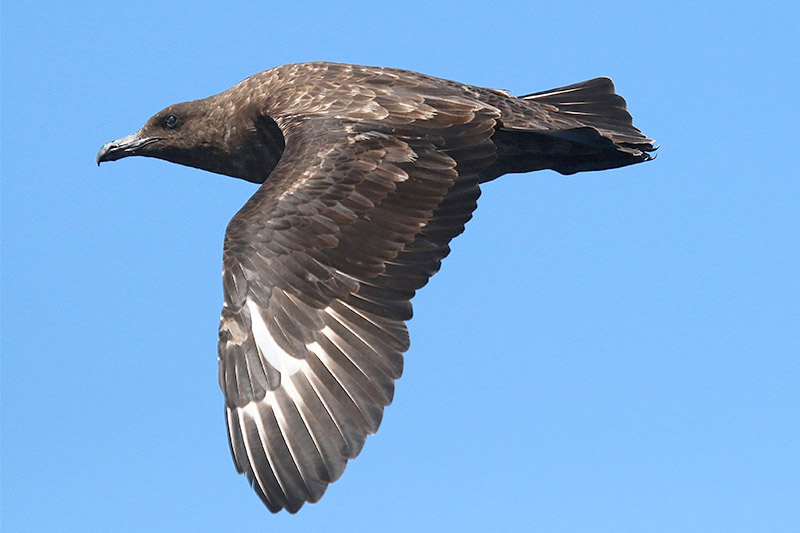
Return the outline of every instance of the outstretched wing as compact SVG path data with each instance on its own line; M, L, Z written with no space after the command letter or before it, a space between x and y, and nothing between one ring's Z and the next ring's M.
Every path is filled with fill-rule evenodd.
M271 511L297 511L306 501L315 502L359 452L368 434L376 431L402 371L403 353L410 346L404 321L412 318L411 299L435 272L449 251L448 242L462 231L477 203L479 174L496 159L491 138L499 113L476 102L436 101L436 111L414 121L349 122L341 119L297 117L280 123L286 137L286 150L272 174L227 226L222 273L225 296L219 334L219 380L225 396L229 440L235 463Z

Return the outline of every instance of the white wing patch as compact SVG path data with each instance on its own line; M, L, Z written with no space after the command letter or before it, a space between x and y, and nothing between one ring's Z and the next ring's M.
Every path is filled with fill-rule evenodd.
M284 376L292 376L300 370L300 360L292 356L283 350L275 341L271 335L261 314L259 306L251 299L248 297L246 301L251 317L251 327L256 346L261 356L272 366Z

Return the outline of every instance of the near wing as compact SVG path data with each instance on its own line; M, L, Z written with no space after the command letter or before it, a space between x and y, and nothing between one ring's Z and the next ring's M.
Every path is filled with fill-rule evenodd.
M477 203L479 173L496 159L491 139L498 111L467 102L436 101L437 112L411 121L352 122L328 118L298 118L282 123L287 148L272 174L229 224L225 241L223 275L225 297L219 333L219 380L225 396L229 441L236 464L271 511L297 511L306 501L315 502L360 451L367 435L377 431L385 406L390 403L409 343L405 320L412 318L411 298L439 268L441 259L449 252L448 242L462 231Z

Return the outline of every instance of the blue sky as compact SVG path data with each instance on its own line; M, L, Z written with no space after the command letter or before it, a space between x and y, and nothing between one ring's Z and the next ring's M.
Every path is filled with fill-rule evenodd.
M800 186L796 162L799 8L791 2L742 3L530 2L349 3L345 4L231 2L223 6L201 2L73 2L36 8L4 1L2 18L2 531L434 531L796 531L800 520ZM661 144L657 161L624 169L566 177L550 172L508 176L486 186L477 212L440 272L417 297L405 372L380 430L321 500L295 515L270 515L232 467L216 373L216 338L221 302L221 246L226 223L256 189L250 183L137 157L97 168L93 159L101 144L137 130L150 115L171 103L208 96L272 65L320 59L398 67L524 94L607 74L613 78L641 129Z

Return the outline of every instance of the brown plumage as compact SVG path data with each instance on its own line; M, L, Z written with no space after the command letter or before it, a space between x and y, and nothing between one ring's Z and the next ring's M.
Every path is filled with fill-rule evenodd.
M405 321L412 317L411 298L439 268L451 239L461 233L476 206L480 184L506 173L550 169L563 173L614 168L649 160L653 142L639 132L609 79L603 78L521 97L401 70L330 63L285 65L255 75L214 97L172 105L152 117L139 132L101 147L97 163L134 155L155 157L263 184L231 221L226 232L223 263L224 301L219 333L219 382L225 397L229 442L238 471L244 473L269 510L295 512L307 501L315 503L361 449L367 435L375 432L391 399L409 342Z

